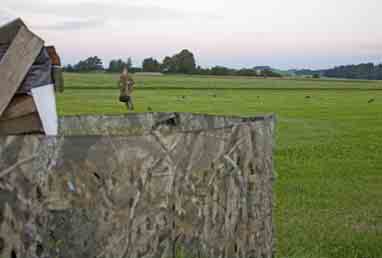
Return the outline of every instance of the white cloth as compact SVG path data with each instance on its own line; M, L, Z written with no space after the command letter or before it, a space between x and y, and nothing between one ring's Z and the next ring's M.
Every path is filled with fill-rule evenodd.
M56 104L55 93L53 84L49 84L41 87L32 88L31 92L40 117L45 134L48 135L54 136L58 134L58 117L56 108Z

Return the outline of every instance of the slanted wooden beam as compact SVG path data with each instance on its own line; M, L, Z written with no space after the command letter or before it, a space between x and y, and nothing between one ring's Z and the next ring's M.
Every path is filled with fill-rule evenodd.
M21 27L27 27L21 19L17 19L0 27L0 44L5 45L9 45L13 40L16 36Z
M15 94L30 68L39 54L42 48L44 43L41 39L31 32L24 26L21 26L6 53L0 61L0 117Z
M12 100L11 102L0 117L0 121L3 120L7 120L16 118L24 116L32 113L37 112L37 109L34 102L33 97L25 95L18 96L16 95Z
M17 135L22 134L39 133L43 133L44 131L38 113L33 113L28 115L16 118L15 119L3 120L0 121L0 135Z

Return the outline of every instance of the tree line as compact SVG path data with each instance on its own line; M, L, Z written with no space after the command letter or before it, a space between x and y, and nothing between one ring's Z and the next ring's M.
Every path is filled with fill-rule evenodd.
M196 65L195 55L190 51L185 49L172 56L167 56L160 62L152 56L144 59L141 67L133 67L131 57L126 58L125 60L121 58L110 61L107 68L105 68L101 59L97 56L90 57L73 65L68 65L64 67L64 71L71 72L89 72L100 71L114 73L120 73L124 67L128 67L130 72L154 72L170 74L187 74L210 75L250 76L273 77L282 77L282 72L275 70L268 66L259 66L251 68L234 69L222 66L216 66L209 68L205 68ZM311 70L307 69L297 70L288 70L286 74L297 76L311 76L318 79L321 76L335 78L364 79L382 80L382 64L375 65L372 63L362 63L364 64L339 66L331 69L321 70Z
M339 66L332 69L330 69L323 71L323 76L327 77L340 78L359 79L378 80L382 80L382 64L376 65L372 63L362 63L364 64L353 65Z
M129 71L133 72L154 72L170 74L187 74L210 75L254 76L271 77L280 77L282 75L274 71L269 67L258 67L238 69L234 69L222 66L215 66L211 68L205 68L196 65L195 55L190 50L185 49L172 56L167 56L160 62L152 57L145 58L142 63L142 67L133 67L131 57L127 58L126 61L122 59L111 60L107 68L104 68L102 60L98 56L90 57L73 65L68 65L64 67L64 71L69 72L94 72L101 71L113 73L118 73L122 71L124 67L128 67Z

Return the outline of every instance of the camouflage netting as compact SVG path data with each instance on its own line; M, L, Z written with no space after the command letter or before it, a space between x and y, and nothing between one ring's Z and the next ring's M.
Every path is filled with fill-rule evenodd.
M62 136L56 137L34 136L16 136L0 137L0 258L49 257L71 258L88 257L112 258L159 257L163 258L184 257L194 258L237 257L273 257L272 191L273 171L272 157L274 116L267 116L250 119L172 113L160 114L151 113L116 117L65 117L60 120Z

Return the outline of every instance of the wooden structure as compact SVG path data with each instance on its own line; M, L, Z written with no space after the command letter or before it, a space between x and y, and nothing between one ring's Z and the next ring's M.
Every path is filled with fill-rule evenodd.
M60 67L61 63L54 47L44 48L44 41L28 29L21 19L18 19L1 27L0 28L0 135L7 135L33 133L44 133L44 129L37 109L31 93L32 83L27 83L28 74L34 72L33 76L29 76L36 80L36 74L38 74L38 67L34 65L45 50L48 54L52 64L48 63L47 71L41 72L42 76L49 80L49 78L60 87L61 92L63 88L62 75ZM51 65L53 69L48 69ZM53 80L54 76L57 79Z

